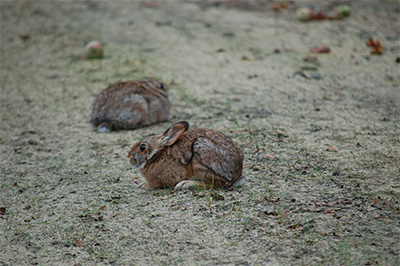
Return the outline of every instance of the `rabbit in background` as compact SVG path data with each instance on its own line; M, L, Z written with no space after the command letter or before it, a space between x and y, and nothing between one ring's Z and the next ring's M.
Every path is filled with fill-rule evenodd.
M229 138L220 132L214 130L199 128L195 128L188 131L189 123L185 121L180 121L170 126L163 134L157 135L150 135L133 145L127 156L131 164L140 169L141 174L145 180L144 186L151 189L157 188L174 187L177 189L188 188L195 186L206 187L218 187L225 188L241 186L245 183L246 179L242 176L243 160L243 155L239 147Z
M168 120L171 118L170 113L171 104L168 98L168 87L162 82L154 78L145 78L139 81L131 81L115 83L105 89L97 96L93 106L92 115L90 121L99 132L109 132L113 130L128 129L133 129Z

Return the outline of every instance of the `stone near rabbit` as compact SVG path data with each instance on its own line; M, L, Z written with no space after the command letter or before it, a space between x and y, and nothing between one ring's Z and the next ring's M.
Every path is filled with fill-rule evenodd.
M113 130L128 129L133 129L168 120L170 119L170 110L171 104L168 98L168 88L164 83L154 78L145 78L139 81L131 81L115 83L106 88L97 96L93 106L92 115L90 121L99 132L108 132Z
M150 135L133 145L128 154L129 162L139 169L145 180L144 186L151 189L156 188L174 187L178 189L196 186L205 187L219 187L226 188L239 186L243 185L246 180L242 175L243 161L243 155L239 147L229 138L222 133L214 130L201 128L195 128L188 131L189 123L185 121L180 121L170 126L163 134L157 135Z

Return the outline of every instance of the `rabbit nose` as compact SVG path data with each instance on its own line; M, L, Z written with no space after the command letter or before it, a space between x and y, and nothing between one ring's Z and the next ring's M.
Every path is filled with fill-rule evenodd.
M131 155L129 156L129 160L132 165L136 165L137 161L136 162L135 156Z
M135 165L137 162L133 153L129 152L128 155L129 162L133 165Z

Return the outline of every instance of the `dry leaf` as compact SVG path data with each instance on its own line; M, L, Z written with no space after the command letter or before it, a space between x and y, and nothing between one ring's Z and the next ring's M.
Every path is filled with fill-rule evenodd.
M327 150L329 152L338 152L338 150L331 145L328 145Z
M331 49L330 48L325 46L320 46L322 47L314 47L310 48L310 51L316 53L330 53L331 51Z
M20 34L19 37L21 40L26 41L30 39L32 37L28 34Z
M338 232L333 232L333 236L342 237L346 236L344 234L336 233Z
M384 49L385 48L381 45L380 41L376 39L370 38L367 42L367 46L372 47L372 50L369 52L372 54L382 54Z
M348 200L340 201L340 204L348 204L352 201L350 199L346 199Z
M205 197L205 193L202 191L194 191L193 194L198 197Z
M274 10L275 11L277 11L282 9L286 9L290 6L289 5L293 4L293 1L282 1L284 2L279 2L271 5L270 8Z
M320 65L319 59L315 56L305 56L307 57L303 58L303 61L317 65Z
M91 218L96 221L101 221L103 218L102 214L99 212L99 213L92 215Z
M274 156L270 154L265 154L265 158L268 160L272 161L276 159L276 156Z
M332 208L334 209L329 209L324 211L325 214L329 213L333 213L337 211L341 210L341 208Z
M77 238L74 242L74 246L77 247L82 247L87 246L87 243L83 240L79 240Z
M273 206L268 206L266 210L263 212L267 215L278 215L278 213Z
M180 205L171 205L170 208L172 211L176 211L180 209Z
M149 8L157 8L159 5L156 3L148 1L144 1L142 3L141 1L141 5L144 7Z
M313 13L311 19L312 20L321 20L330 19L334 19L333 17L329 17L329 16L322 12L317 12L319 13Z

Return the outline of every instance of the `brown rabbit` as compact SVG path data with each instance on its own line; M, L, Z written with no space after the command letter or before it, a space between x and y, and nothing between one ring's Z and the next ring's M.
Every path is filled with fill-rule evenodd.
M144 185L151 189L167 187L184 188L191 187L195 185L208 188L213 186L227 188L233 186L242 186L246 180L242 175L243 154L237 145L229 138L220 132L208 129L196 128L188 131L189 125L187 121L180 121L170 126L163 134L157 135L150 135L133 145L128 155L131 164L139 168L142 175L145 179L146 183Z
M99 132L108 132L112 130L125 129L134 129L138 127L149 125L158 122L166 121L170 119L170 102L168 98L167 87L165 84L154 78L146 78L139 81L120 82L111 85L102 91L97 97L93 106L91 119L91 123L96 127Z

